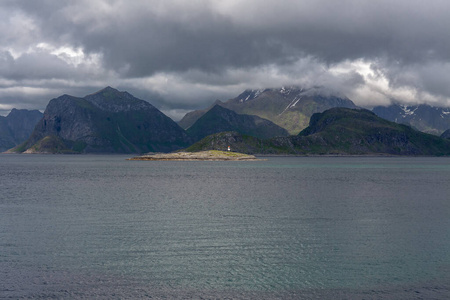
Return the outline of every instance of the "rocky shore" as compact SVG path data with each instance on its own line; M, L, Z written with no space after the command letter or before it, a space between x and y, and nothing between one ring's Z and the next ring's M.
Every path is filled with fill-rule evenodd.
M161 161L254 161L261 160L252 155L245 154L233 152L224 151L210 150L211 151L189 152L161 153L155 154L148 154L131 158L127 160L138 160Z

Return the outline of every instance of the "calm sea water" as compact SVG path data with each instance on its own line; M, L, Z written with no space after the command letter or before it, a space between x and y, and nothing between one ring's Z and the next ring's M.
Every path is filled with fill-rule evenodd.
M257 162L160 162L126 161L126 156L0 155L0 298L68 298L241 299L450 299L450 158L334 157L279 157Z

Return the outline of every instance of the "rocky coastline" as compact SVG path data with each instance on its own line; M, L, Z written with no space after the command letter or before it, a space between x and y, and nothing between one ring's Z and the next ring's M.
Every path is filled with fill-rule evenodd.
M187 152L161 153L153 154L148 154L131 158L127 160L162 161L259 161L264 159L259 159L252 155L228 151L224 151L210 150L211 151Z

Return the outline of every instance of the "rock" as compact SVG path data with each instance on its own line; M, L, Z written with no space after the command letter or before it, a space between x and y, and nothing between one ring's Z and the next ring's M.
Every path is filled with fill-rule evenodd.
M24 152L31 148L33 152L68 153L145 153L150 151L161 152L173 151L188 146L191 141L186 132L173 121L149 103L134 97L126 92L120 92L110 87L108 87L100 91L82 98L64 95L50 101L45 111L42 120L38 123L29 139L22 145L15 148L15 152ZM46 138L45 143L39 142ZM56 145L53 149L50 145Z
M22 143L27 140L33 131L36 125L42 117L43 115L40 111L36 110L17 109L13 109L6 117L0 116L0 152L10 149Z
M239 153L229 151L225 151L211 150L212 151L189 152L162 153L145 155L131 158L128 160L136 160L159 161L253 161L260 160L255 157L256 156Z

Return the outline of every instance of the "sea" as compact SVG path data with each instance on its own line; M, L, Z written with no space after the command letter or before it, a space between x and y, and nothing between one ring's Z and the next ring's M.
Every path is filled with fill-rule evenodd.
M6 155L0 155L0 299L450 299L450 158L440 157L266 157L261 161L236 162L204 161L128 161L125 155Z

